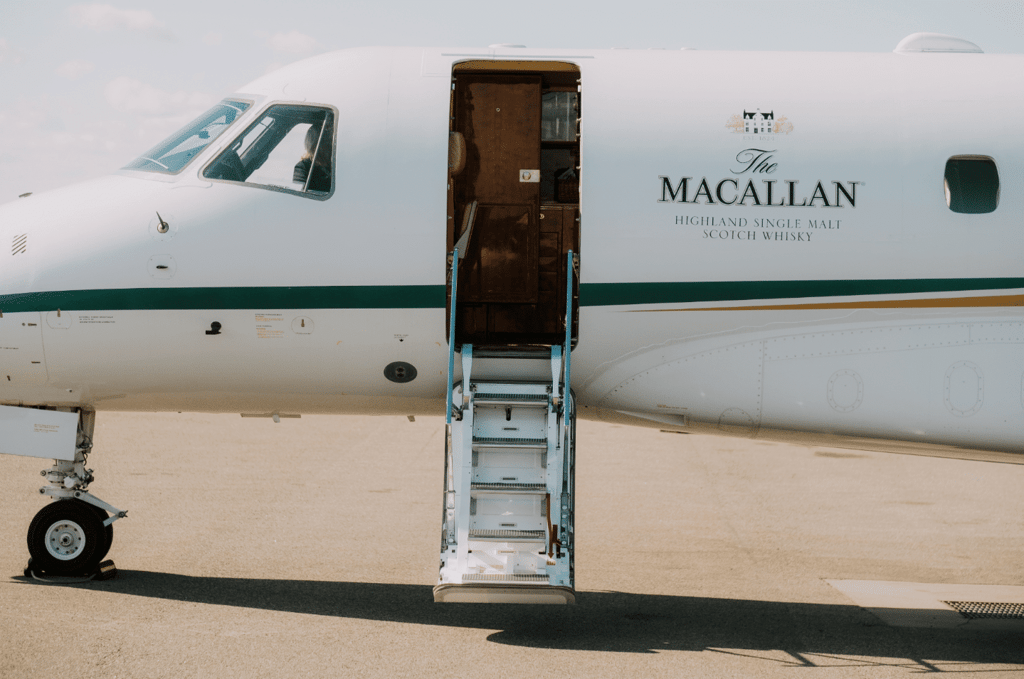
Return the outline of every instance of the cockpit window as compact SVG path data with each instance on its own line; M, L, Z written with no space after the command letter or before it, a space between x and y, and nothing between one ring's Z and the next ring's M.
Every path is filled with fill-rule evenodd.
M229 145L203 172L204 177L299 193L320 198L329 196L333 185L334 113L328 108L293 105L277 105L271 107Z
M146 153L123 168L128 169L174 174L180 171L196 156L234 122L239 115L249 108L250 103L236 100L224 100Z

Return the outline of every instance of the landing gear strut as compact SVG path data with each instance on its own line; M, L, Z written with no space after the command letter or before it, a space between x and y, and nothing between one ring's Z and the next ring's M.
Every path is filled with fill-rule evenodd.
M87 457L91 449L95 418L95 411L81 411L74 460L56 460L51 468L40 473L49 482L39 492L55 499L36 514L30 525L27 537L30 560L25 574L41 574L57 576L110 576L114 568L100 563L111 547L113 535L112 523L127 513L112 506L88 492L88 485L94 480L93 471L85 467Z

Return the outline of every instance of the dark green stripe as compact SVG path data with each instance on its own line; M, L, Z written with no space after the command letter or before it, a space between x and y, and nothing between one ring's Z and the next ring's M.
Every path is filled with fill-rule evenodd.
M444 308L446 291L442 284L412 286L215 287L197 288L83 290L0 295L0 312L68 310L269 309L379 309ZM639 305L820 298L928 293L957 293L985 290L1024 289L1024 278L860 280L658 283L615 283L581 284L580 301L582 306Z
M580 304L585 306L676 304L711 302L788 299L954 292L963 292L983 290L1003 290L1024 288L1024 278L988 278L980 279L836 280L812 281L759 281L670 283L609 283L580 285Z
M0 295L0 312L64 310L136 310L193 309L306 309L335 308L358 309L381 308L444 308L446 289L441 285L416 286L232 287L202 288L86 290Z

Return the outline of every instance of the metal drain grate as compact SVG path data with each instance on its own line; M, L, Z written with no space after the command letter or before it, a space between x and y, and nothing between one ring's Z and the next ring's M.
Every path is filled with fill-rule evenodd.
M972 602L944 601L945 604L953 608L966 618L971 619L1024 619L1024 603L1006 603Z

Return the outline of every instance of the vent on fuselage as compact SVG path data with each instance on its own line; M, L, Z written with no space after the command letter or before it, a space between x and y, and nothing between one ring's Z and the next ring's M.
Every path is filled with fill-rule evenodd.
M24 235L15 236L13 240L12 249L12 256L26 252L27 246L27 234L22 234Z
M964 617L970 619L1024 619L1024 603L1002 603L945 601L944 603L955 609Z

